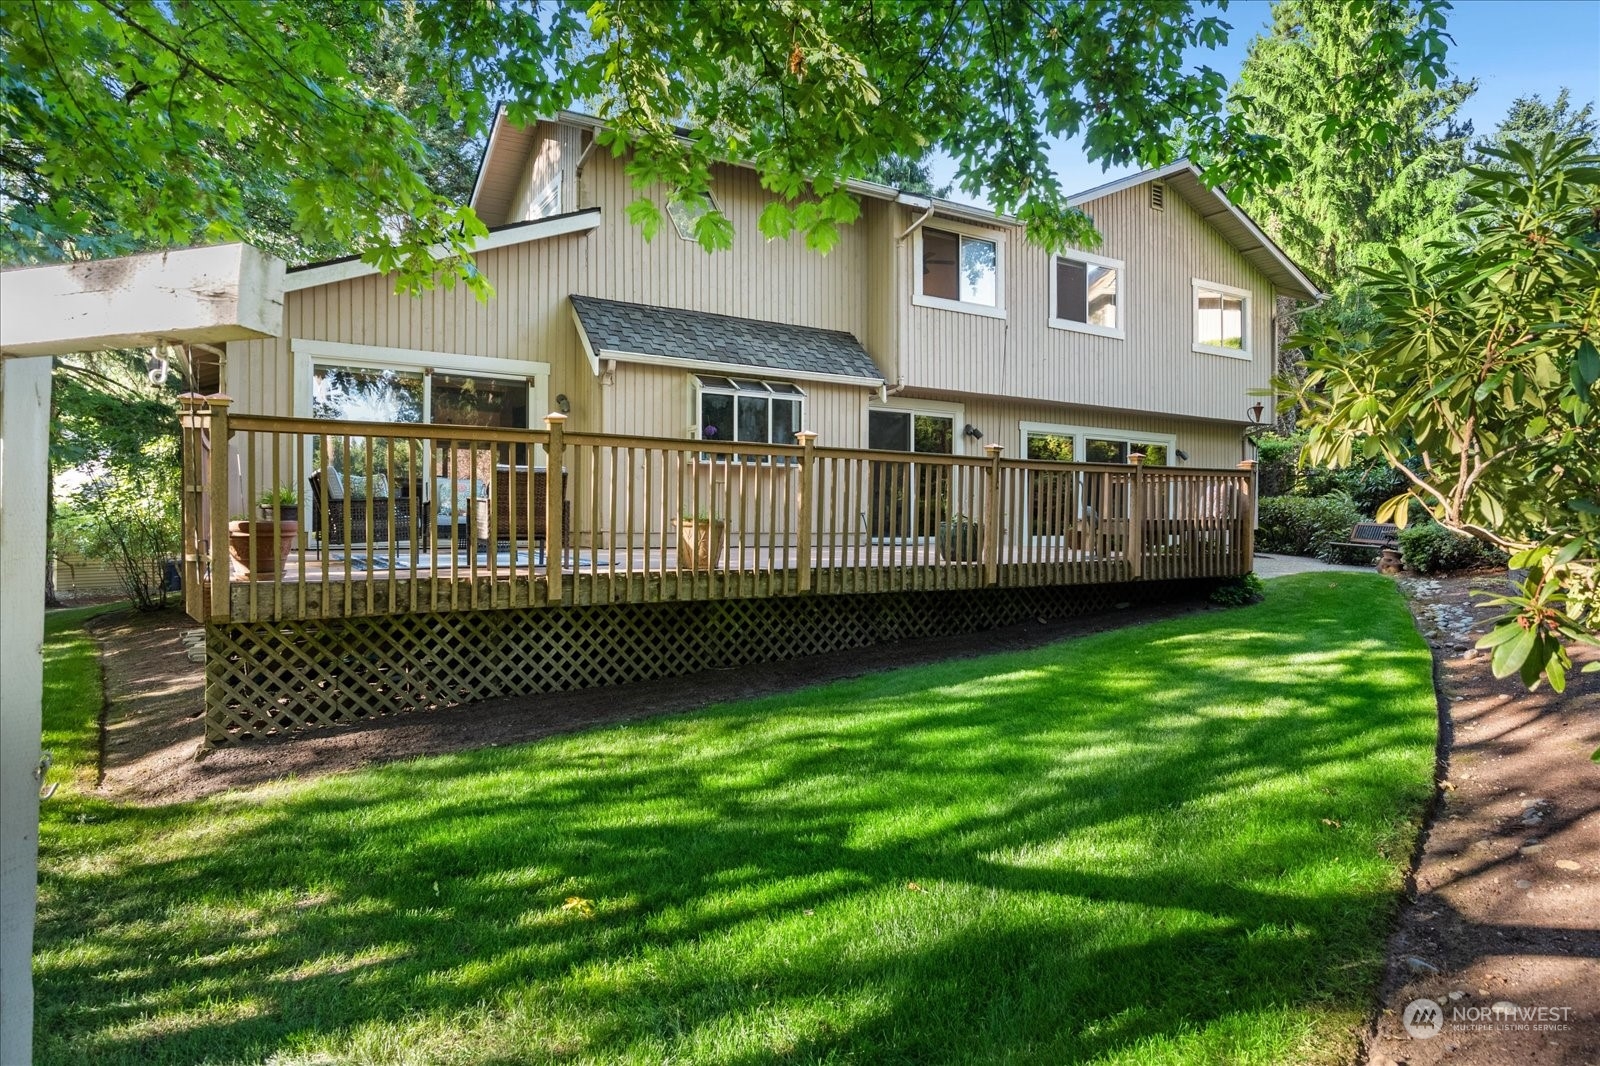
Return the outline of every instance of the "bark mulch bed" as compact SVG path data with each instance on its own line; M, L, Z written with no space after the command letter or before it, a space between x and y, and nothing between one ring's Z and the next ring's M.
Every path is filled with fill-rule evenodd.
M1419 861L1390 948L1380 1011L1368 1036L1365 1060L1377 1066L1443 1064L1600 1064L1600 767L1589 759L1600 743L1600 673L1570 675L1566 693L1557 697L1547 685L1528 693L1515 678L1495 681L1484 653L1471 650L1493 612L1476 606L1467 595L1475 587L1504 587L1504 574L1436 579L1401 578L1420 628L1433 648L1442 727L1440 801L1421 844ZM1424 997L1440 1005L1438 1035L1413 1038L1404 1025L1406 1005ZM1574 658L1583 663L1597 658L1589 648ZM1504 1004L1520 1009L1507 1016Z

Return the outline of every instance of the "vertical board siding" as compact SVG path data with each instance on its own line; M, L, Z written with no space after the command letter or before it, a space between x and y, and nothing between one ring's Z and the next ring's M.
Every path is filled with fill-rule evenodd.
M1025 242L1018 228L1000 230L1006 243L1005 320L912 305L915 241L896 239L920 213L892 203L865 199L860 223L841 229L837 246L824 257L797 238L767 241L756 224L768 196L751 170L723 166L714 171L713 195L734 226L733 248L711 253L681 237L666 217L652 242L626 220L626 206L639 197L620 160L601 147L577 170L584 131L547 123L515 135L531 146L516 169L521 188L484 188L504 218L555 165L563 169L563 209L599 206L604 220L597 230L490 250L476 259L496 294L484 303L460 286L411 297L396 295L388 278L369 276L287 294L283 338L229 344L224 386L239 413L290 414L310 383L295 380L291 337L550 363L549 399L566 394L572 409L569 430L687 438L695 422L688 374L675 369L624 364L597 378L583 351L566 297L570 293L840 330L860 339L891 384L906 385L905 399L922 394L965 403L965 418L1016 455L1019 420L1172 433L1195 466L1231 466L1240 455L1239 433L1254 390L1266 387L1273 369L1273 286L1170 189L1165 212L1150 211L1147 184L1087 204L1105 241L1097 252L1125 261L1120 300L1128 337L1118 340L1049 328L1051 257ZM1193 352L1191 282L1196 277L1252 290L1252 361ZM824 447L860 447L869 390L807 382L807 423ZM961 438L962 453L981 454L981 443ZM643 193L665 204L657 187Z
M911 305L899 367L908 385L941 391L1034 398L1066 403L1242 421L1252 390L1267 387L1274 369L1272 320L1274 296L1272 284L1179 197L1169 192L1164 212L1150 210L1148 184L1085 205L1104 240L1096 252L1125 262L1119 304L1124 316L1126 340L1103 337L1049 327L1051 256L1024 241L1019 229L996 229L1006 246L1005 319ZM1192 281L1195 277L1251 290L1251 361L1193 352ZM898 248L908 287L914 278L913 241ZM916 217L903 207L897 211L907 226Z

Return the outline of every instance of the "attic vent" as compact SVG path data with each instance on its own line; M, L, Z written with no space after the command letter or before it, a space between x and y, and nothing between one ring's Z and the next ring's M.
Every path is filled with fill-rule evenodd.
M1161 182L1153 182L1150 186L1150 208L1154 211L1163 211L1165 204L1165 185Z

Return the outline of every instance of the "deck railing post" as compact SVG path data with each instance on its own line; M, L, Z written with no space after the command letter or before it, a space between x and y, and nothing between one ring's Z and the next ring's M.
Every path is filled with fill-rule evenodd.
M814 522L815 503L814 486L814 446L818 435L815 431L801 430L794 435L802 450L799 466L797 497L797 571L798 591L804 593L812 590L812 529Z
M1146 506L1143 466L1146 457L1143 453L1132 452L1127 459L1133 470L1130 480L1129 530L1126 542L1126 552L1130 565L1131 577L1139 580L1143 575L1144 533Z
M1241 539L1242 569L1241 574L1250 572L1253 568L1254 536L1256 523L1255 502L1257 495L1257 465L1255 460L1244 460L1238 463L1238 468L1244 472L1240 520L1242 524Z
M998 585L999 577L1000 546L1002 535L1001 522L1002 518L1001 461L1003 445L987 444L984 449L990 461L985 489L984 529L983 540L984 582L986 586Z
M216 394L207 398L209 425L209 504L210 620L227 620L231 614L231 565L229 547L229 518L230 492L229 475L230 433L228 425L228 409L232 401L226 394Z
M203 621L207 614L208 600L205 593L205 536L207 513L204 509L206 472L202 430L207 420L201 409L205 401L200 393L186 392L178 398L180 413L182 474L181 493L183 595L185 611L196 620Z
M549 604L563 603L565 585L563 573L566 552L564 520L566 486L564 452L564 425L568 415L552 411L545 418L549 436L547 447L545 541L546 597Z

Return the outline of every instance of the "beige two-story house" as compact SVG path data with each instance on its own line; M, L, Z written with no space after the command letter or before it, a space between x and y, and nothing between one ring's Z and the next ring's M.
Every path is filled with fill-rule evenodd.
M863 215L825 256L791 240L763 239L756 221L768 198L752 169L718 168L710 196L735 225L733 247L709 253L690 238L694 212L677 206L653 241L627 220L625 206L637 196L620 160L595 146L596 119L567 113L522 129L498 118L481 166L472 204L491 229L475 258L496 294L484 303L459 287L410 298L356 259L290 269L283 337L231 346L222 384L241 413L539 428L550 410L568 413L567 430L685 439L790 443L799 429L816 431L819 445L976 456L998 443L1007 457L1121 464L1136 450L1153 466L1228 468L1247 456L1245 432L1273 414L1257 407L1276 366L1274 310L1279 296L1315 300L1314 284L1245 215L1184 162L1114 182L1075 196L1104 239L1094 251L1051 255L1026 242L1020 224L982 209L856 182Z
M789 442L797 429L816 430L823 445L982 454L983 443L1000 443L1009 457L1119 462L1140 449L1152 464L1222 467L1244 458L1243 431L1273 415L1251 411L1275 370L1276 298L1316 299L1315 285L1239 210L1184 162L1114 182L1074 197L1102 234L1101 247L1053 256L1027 243L1018 222L967 205L856 183L863 214L826 257L795 240L765 240L756 224L767 198L752 169L720 167L710 195L735 226L731 249L708 254L690 237L691 213L678 207L653 241L626 220L626 205L637 196L618 159L594 147L595 119L567 113L527 129L496 122L474 193L474 207L491 229L476 258L497 295L484 304L460 288L410 299L357 260L290 269L283 338L229 346L222 384L241 412L535 426L549 410L569 411L569 428L625 434Z
M654 241L627 220L634 190L620 159L596 148L594 120L566 113L524 128L497 121L472 201L491 229L473 255L496 295L483 302L461 287L411 297L355 258L289 270L281 335L228 346L217 369L222 394L190 399L185 424L185 605L207 624L207 741L510 694L622 682L1065 614L1126 601L1196 593L1252 567L1253 475L1239 467L1276 363L1273 311L1279 297L1314 300L1315 288L1251 222L1182 163L1079 195L1104 241L1094 250L1051 255L1027 243L1016 221L960 204L856 182L863 213L825 257L796 240L764 240L756 222L769 199L750 168L718 167L706 204L676 205ZM710 254L690 238L697 215L714 204L734 223L733 247Z

